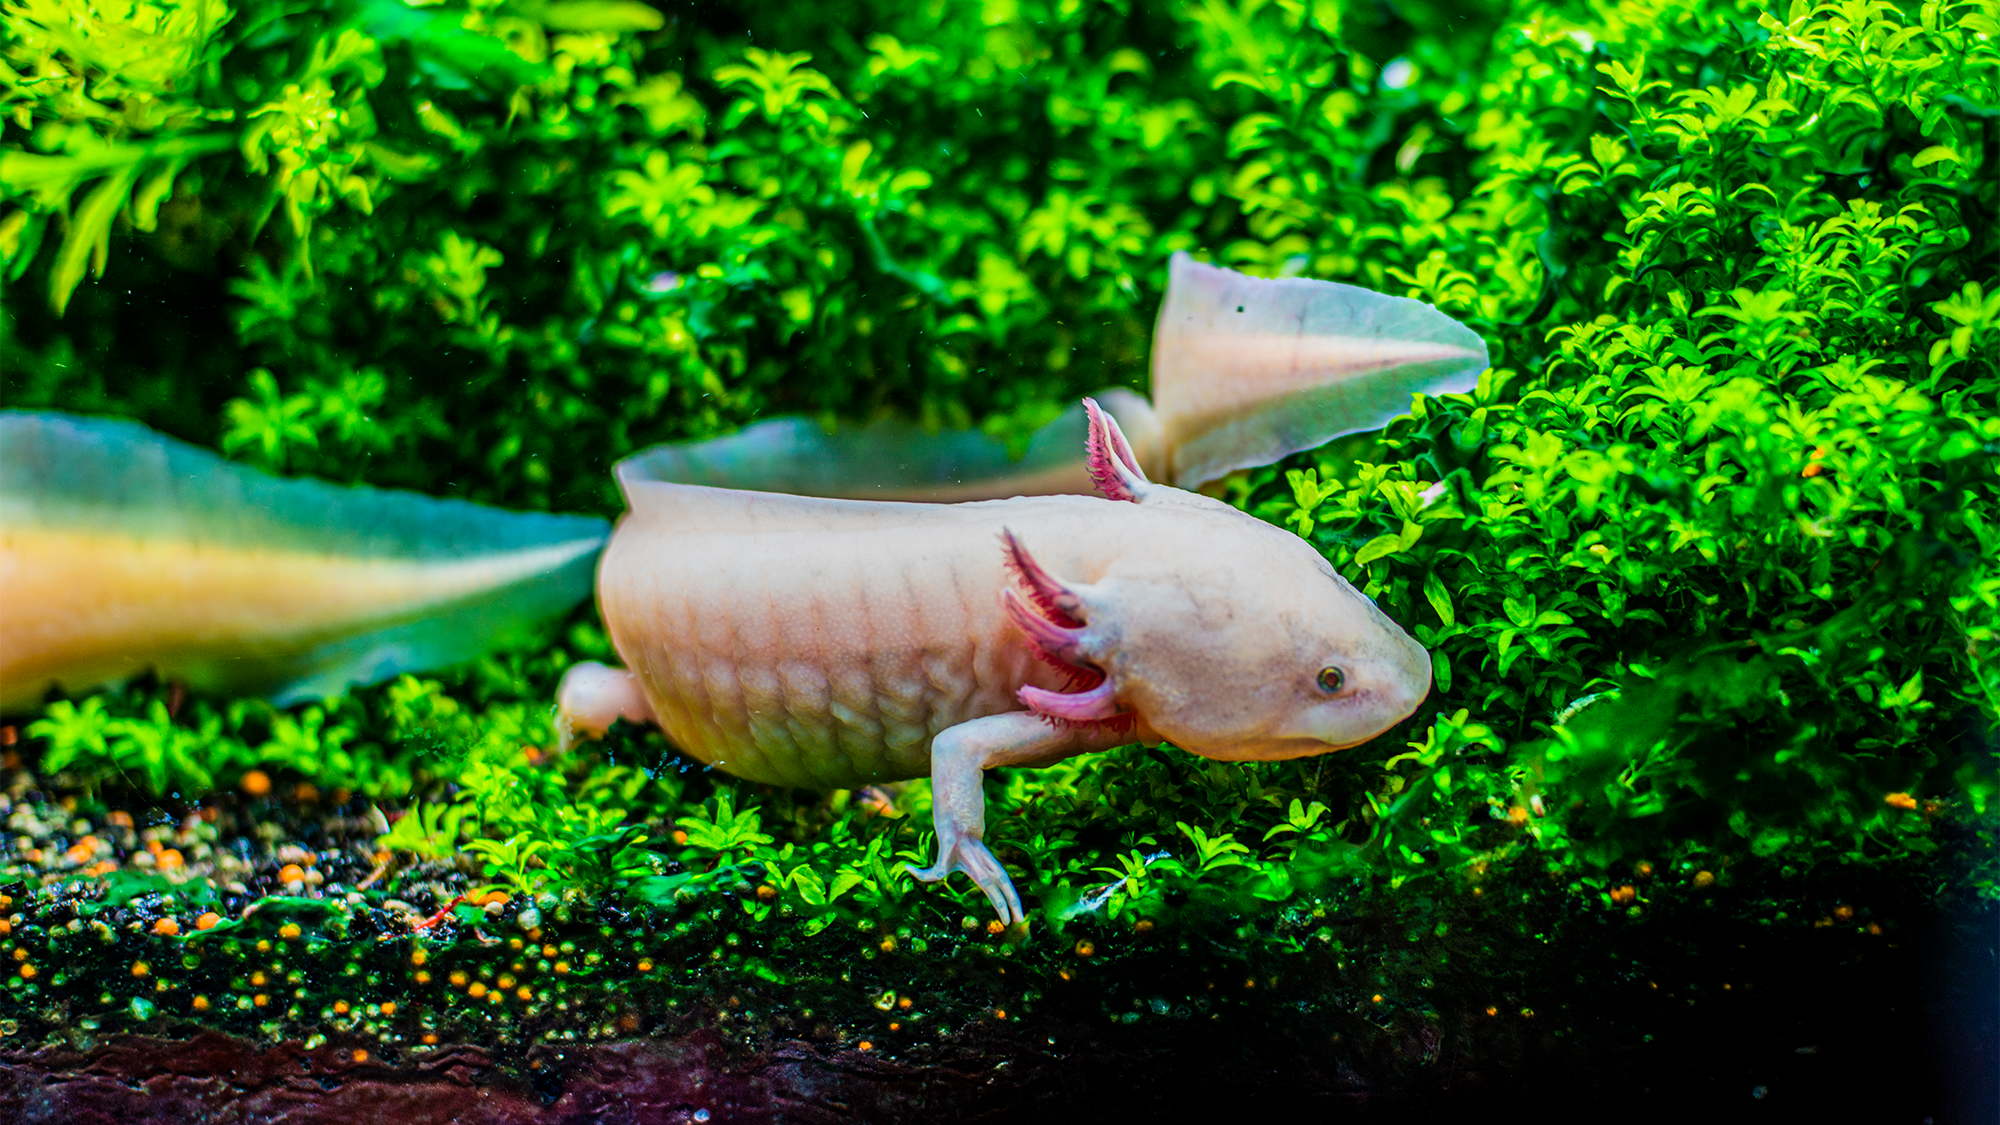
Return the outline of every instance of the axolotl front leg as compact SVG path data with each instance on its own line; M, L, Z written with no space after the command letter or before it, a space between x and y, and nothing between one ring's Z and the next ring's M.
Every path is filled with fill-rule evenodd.
M981 780L984 770L1001 766L1045 765L1098 747L1072 729L1054 725L1041 716L1025 711L986 716L950 727L934 736L931 749L933 814L938 843L938 860L931 867L910 870L918 880L938 883L955 871L965 872L990 900L1003 924L1011 926L1026 918L1017 893L1003 867L984 842L985 810Z

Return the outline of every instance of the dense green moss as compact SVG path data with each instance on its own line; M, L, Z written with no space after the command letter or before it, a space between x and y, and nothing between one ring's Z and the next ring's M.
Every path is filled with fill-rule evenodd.
M1644 914L1649 893L1634 864L1682 879L1754 860L1761 878L1914 860L1950 825L1973 825L1954 884L1993 895L2000 535L1993 456L2000 448L1999 28L1995 4L1486 3L901 4L672 11L610 0L453 5L24 0L5 9L0 235L8 276L0 353L7 404L122 414L270 468L560 510L615 512L609 462L649 442L717 433L777 410L851 419L892 412L1019 437L1095 386L1144 383L1148 326L1175 249L1262 274L1309 274L1426 298L1483 331L1497 363L1473 394L1418 401L1407 421L1227 482L1229 499L1303 533L1437 654L1438 691L1411 723L1364 748L1300 763L1230 767L1134 748L998 781L993 838L1048 929L1127 937L1140 925L1250 925L1260 950L1298 947L1330 904L1448 902L1484 878L1549 877L1573 910ZM642 731L552 764L546 701L563 666L610 650L587 609L542 646L288 712L141 683L47 706L18 747L96 823L134 787L183 810L217 787L344 789L411 814L327 846L367 868L378 845L394 857L365 909L397 893L442 908L466 876L528 898L581 894L698 929L679 961L738 931L828 973L897 935L956 948L975 897L914 886L899 864L927 851L925 793L791 795L695 773ZM76 856L58 824L41 861L8 855L51 896L86 896L131 849ZM326 898L246 890L176 891L186 926L206 892L265 917ZM770 887L705 923L689 903L737 884ZM872 817L885 796L914 816Z

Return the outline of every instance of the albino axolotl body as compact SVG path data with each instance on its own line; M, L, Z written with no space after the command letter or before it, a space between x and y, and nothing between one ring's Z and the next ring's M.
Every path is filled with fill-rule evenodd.
M930 775L940 855L920 879L966 871L1010 925L1024 916L1009 878L985 846L980 771L996 766L1041 764L1129 742L1167 742L1215 760L1272 760L1328 752L1364 742L1413 713L1431 687L1430 656L1299 538L1214 500L1146 480L1114 421L1091 406L1090 468L1106 497L1046 496L947 505L816 499L637 480L626 483L630 508L600 562L597 598L626 671L581 664L564 680L562 720L580 734L600 734L616 717L656 722L683 751L734 775L770 784L830 788Z

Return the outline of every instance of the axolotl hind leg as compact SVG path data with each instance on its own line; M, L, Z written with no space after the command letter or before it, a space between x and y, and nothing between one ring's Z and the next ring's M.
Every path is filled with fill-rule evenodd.
M635 723L655 722L655 718L635 676L629 671L591 661L577 664L566 671L558 689L556 726L560 751L566 751L580 740L601 738L619 717Z
M984 769L1009 765L1046 764L1093 748L1072 729L1056 725L1031 712L1014 712L978 718L946 729L933 738L931 754L934 821L938 840L938 859L931 867L910 871L919 881L944 881L954 870L966 873L989 898L1003 924L1012 926L1025 918L1017 892L1005 870L984 843L985 813L981 780Z

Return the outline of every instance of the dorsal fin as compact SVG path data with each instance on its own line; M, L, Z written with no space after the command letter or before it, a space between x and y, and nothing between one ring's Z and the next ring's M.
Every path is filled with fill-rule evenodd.
M699 442L659 444L623 460L616 466L620 482L657 481L752 491L862 500L951 502L1093 491L1086 455L1087 417L1079 403L1034 433L1020 459L1010 457L1005 443L977 430L928 431L912 423L893 419L828 431L805 417L782 417L756 423L735 434ZM1158 426L1146 401L1129 391L1115 388L1097 395L1103 407L1119 419L1138 463L1164 466Z
M906 501L881 501L793 495L624 477L621 481L632 519L651 525L671 525L680 534L723 533L773 533L803 531L854 531L879 526L899 526L944 511L938 505Z

